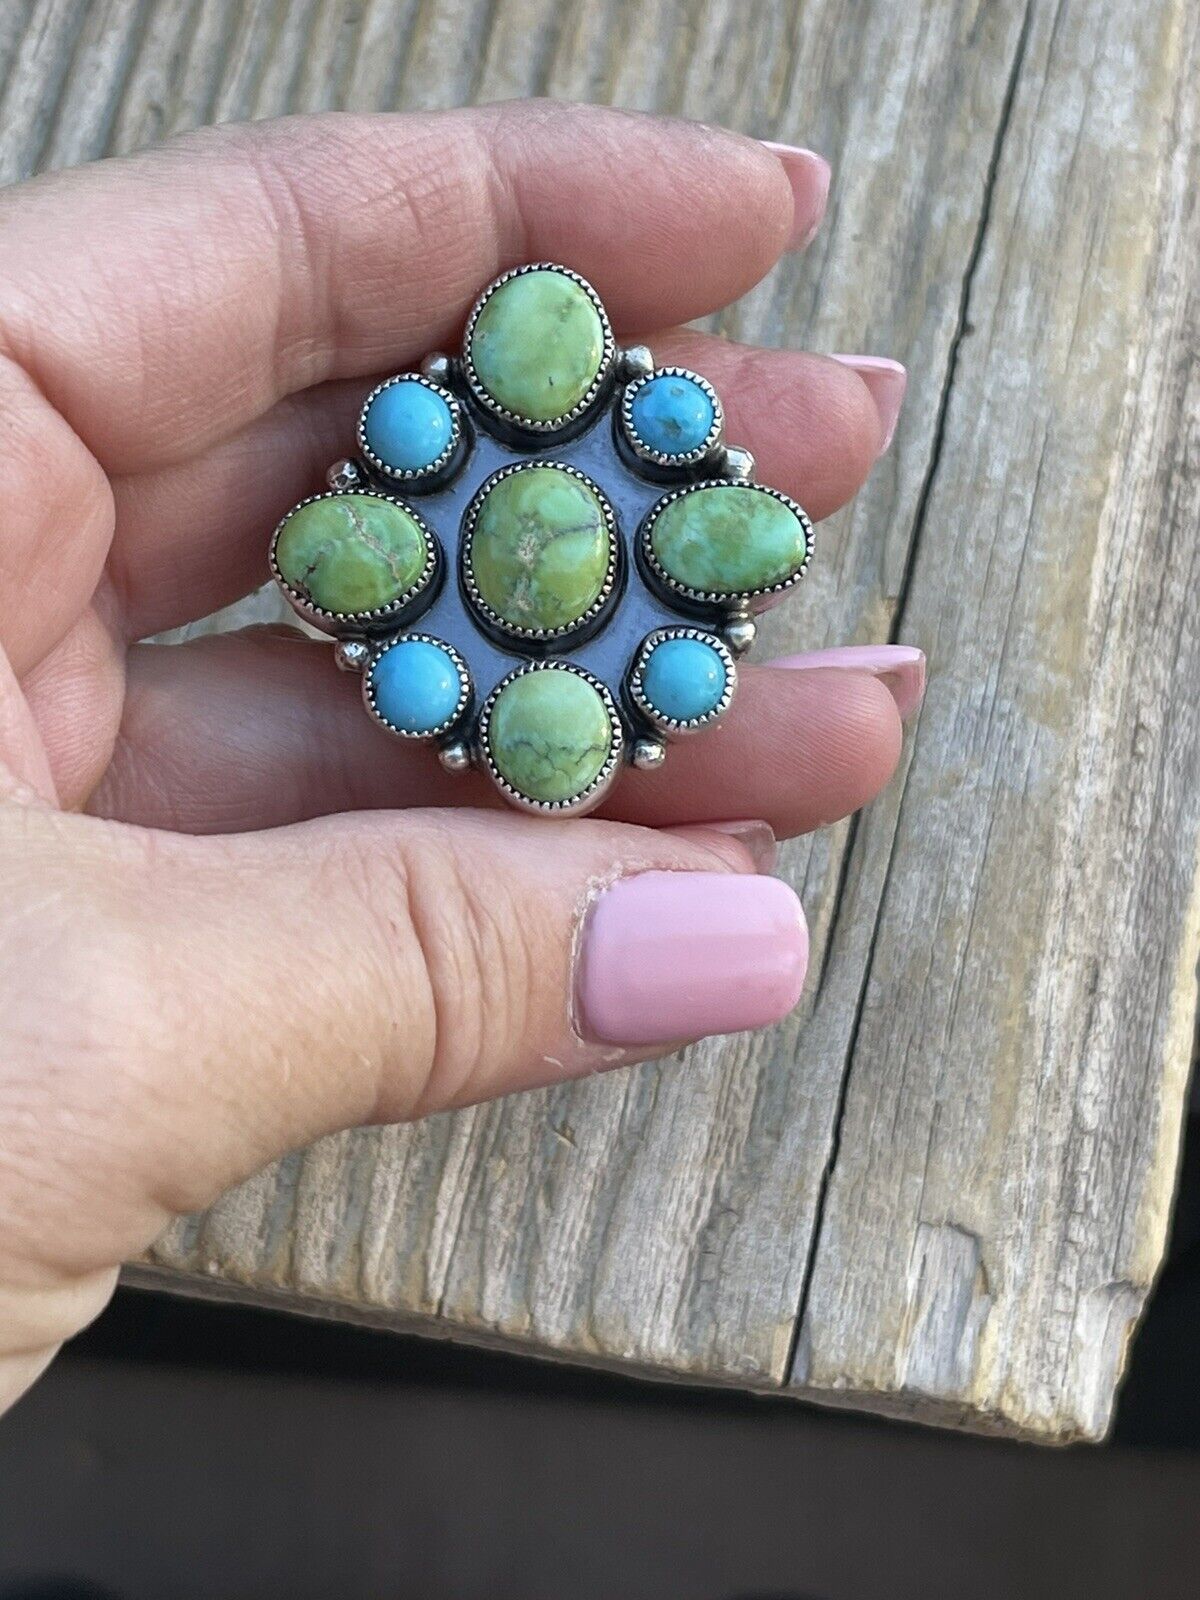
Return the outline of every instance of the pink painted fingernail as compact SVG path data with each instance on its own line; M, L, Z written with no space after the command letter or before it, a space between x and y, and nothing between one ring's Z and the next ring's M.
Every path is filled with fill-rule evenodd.
M766 663L770 667L797 670L846 670L868 673L883 682L891 693L902 718L908 718L919 706L924 694L926 674L926 656L920 649L909 645L847 646L781 657Z
M601 894L590 911L581 945L577 998L580 1029L585 1035L610 1043L632 1046L668 1043L756 1028L778 1021L792 1009L800 996L808 959L808 933L801 905L792 889L777 879L763 876L689 872L649 872L620 880Z
M907 370L902 364L889 358L850 354L834 354L831 358L855 371L863 380L871 394L880 418L882 437L879 454L883 454L889 447L894 436L907 384Z
M824 217L831 178L831 167L824 157L809 149L770 141L760 141L783 165L793 192L793 226L787 249L791 251L802 250L810 243Z

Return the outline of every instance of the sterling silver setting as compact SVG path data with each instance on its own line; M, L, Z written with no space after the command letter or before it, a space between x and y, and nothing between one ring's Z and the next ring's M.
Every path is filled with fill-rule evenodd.
M814 548L811 521L788 494L756 482L753 453L727 441L720 399L710 382L688 368L658 366L646 345L617 346L604 308L591 285L570 269L540 262L514 268L483 291L471 311L461 353L432 352L412 371L390 377L367 393L358 416L354 454L334 462L325 476L328 489L298 502L274 528L269 549L270 571L299 617L332 639L335 666L360 675L365 712L380 730L409 744L430 746L447 774L481 771L506 801L532 814L570 816L589 811L610 792L623 767L633 766L657 784L670 784L671 748L677 740L703 736L726 716L738 688L737 664L756 642L755 615L795 587L807 572ZM608 538L607 566L597 596L584 613L555 629L514 624L482 597L472 560L484 497L506 478L536 466L568 474L595 494ZM695 589L670 576L656 557L651 542L657 517L689 496L730 485L768 495L790 510L790 564L781 580L763 589ZM512 279L531 272L556 272L582 290L600 317L602 349L590 316L557 321L558 298L536 296L525 314L556 342L555 361L567 360L574 394L591 371L595 373L580 401L551 421L516 415L487 394L472 363L472 336L491 295ZM340 613L315 604L304 586L322 560L322 597L386 595L391 573L369 524L354 515L320 520L316 542L284 545L290 582L276 559L281 535L294 514L316 501L370 495L401 508L419 528L425 551L420 573L402 595L371 610ZM777 574L775 517L715 502L695 520L677 512L667 559L686 575L740 580L746 573ZM367 407L393 383L414 380L435 391L450 407L452 439L436 459L421 470L392 470L370 447L366 434ZM572 739L570 696L533 696L498 742L493 710L504 687L526 674L549 671L575 673L597 691L611 732L607 757L585 789L551 801L520 792L501 770L493 751L533 791L562 793L583 780L602 753L598 738ZM652 703L645 682L653 647L670 639L693 639L716 651L726 675L719 699L701 716L674 719ZM713 421L701 445L674 456L646 447L633 426L633 404L643 384L670 374L700 385L713 406ZM525 338L519 317L489 352L488 377L510 397L532 380L531 407L553 394L536 365L538 338ZM680 651L663 676L649 679L663 699L679 709L709 703L717 687L711 659ZM516 549L499 520L503 558L487 575L512 616L524 614L520 593L540 545ZM458 674L459 693L450 714L451 686L443 671L430 674L420 655L397 657L377 696L374 669L388 649L409 639L445 650ZM655 438L696 438L696 400L666 390L654 410ZM403 406L389 417L399 459L419 459L420 417L406 434ZM556 527L535 486L530 495L531 528ZM381 709L381 696L412 726L399 727ZM593 539L589 555L593 585L601 569ZM588 366L573 365L585 349Z
M366 484L365 475L355 459L344 458L332 463L326 474L326 483L329 490L338 493L344 493L355 488L364 488Z

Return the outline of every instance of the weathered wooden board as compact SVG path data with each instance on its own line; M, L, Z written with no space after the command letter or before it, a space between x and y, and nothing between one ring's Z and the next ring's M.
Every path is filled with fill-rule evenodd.
M1085 4L1031 9L968 280L943 422L916 534L916 559L903 619L939 665L895 818L868 817L860 844L876 928L793 1379L811 1392L965 1415L1052 1436L1103 1431L1129 1336L1159 1261L1172 1189L1177 1132L1195 1021L1200 738L1196 531L1200 523L1196 376L1200 218L1195 204L1200 20L1193 7Z
M1195 1004L1197 815L1195 395L1196 107L1197 19L1186 0L1029 0L763 4L548 0L90 4L50 0L0 8L0 173L10 179L211 121L320 107L420 107L538 92L692 115L823 149L836 165L830 214L818 243L720 320L738 338L894 354L910 365L910 396L896 444L854 509L832 523L802 605L770 619L768 649L900 636L930 651L932 687L901 778L861 821L789 847L784 860L814 924L814 973L801 1017L761 1037L701 1045L679 1062L398 1129L348 1134L287 1160L164 1238L137 1277L591 1359L1053 1439L1103 1432L1131 1330L1162 1252Z

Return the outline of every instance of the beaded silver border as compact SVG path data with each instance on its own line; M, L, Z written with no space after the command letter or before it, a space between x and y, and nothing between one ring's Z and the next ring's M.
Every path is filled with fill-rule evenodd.
M616 344L606 309L592 285L571 269L552 262L538 262L517 266L504 273L484 289L473 306L465 327L462 347L461 370L472 396L482 409L513 427L528 433L553 434L567 427L588 411L611 377L616 359ZM472 354L472 342L477 321L484 307L493 294L509 281L532 272L551 272L567 278L584 290L600 317L604 343L602 360L596 376L583 397L568 411L556 418L544 421L529 418L512 411L493 398L484 387L476 370Z
M638 458L664 468L688 468L704 460L722 440L724 429L724 414L720 398L712 385L694 370L677 366L655 367L655 369L634 379L625 386L618 411L625 441ZM638 436L633 420L632 409L637 393L648 384L661 377L681 377L695 383L703 390L713 406L713 422L703 443L689 452L674 455L650 449Z
M811 520L800 505L788 495L770 486L741 480L713 478L683 486L664 495L650 508L641 525L638 542L644 562L658 583L671 593L692 602L740 608L792 589L806 575L814 550L813 530ZM784 504L799 517L804 531L806 549L803 561L791 576L765 588L743 591L699 591L677 581L660 566L651 544L653 528L658 518L669 505L685 497L713 487L732 487L743 491L768 495Z
M731 705L737 687L737 666L726 644L716 634L704 629L687 626L659 628L647 635L635 654L628 676L628 690L631 701L646 721L660 733L674 737L685 736L712 726L722 718ZM720 699L711 711L699 717L687 719L672 718L660 712L646 696L644 689L644 670L654 649L661 643L672 639L689 639L698 641L712 648L721 659L725 672L725 685Z
M538 660L523 663L505 675L495 686L484 701L477 723L476 742L481 761L490 778L507 800L520 808L542 814L578 814L596 805L610 787L623 761L625 738L624 725L613 697L602 681L577 663L559 660ZM612 736L609 753L601 770L589 786L579 795L564 801L542 801L526 795L514 787L499 770L493 758L488 741L490 722L495 703L503 689L518 678L541 671L571 673L584 679L599 693L609 718Z
M464 515L460 540L460 572L462 584L471 606L494 629L512 639L535 642L550 642L574 636L602 612L612 596L620 572L620 541L616 513L606 494L590 476L570 463L533 458L511 463L491 474L478 488ZM512 623L493 610L480 593L473 573L471 557L478 518L486 497L502 480L532 469L552 469L577 479L594 493L600 505L609 541L609 560L601 590L587 612L577 619L556 629L529 629Z
M339 630L355 632L378 628L401 616L429 589L437 572L440 546L436 535L411 504L394 495L373 488L363 487L323 492L309 496L292 507L278 522L272 534L269 550L269 564L272 575L292 607L304 620L323 632L339 637ZM279 569L277 558L277 545L283 530L292 517L307 506L320 501L354 497L364 495L396 505L415 521L425 540L426 559L420 575L406 591L386 606L360 612L344 613L332 612L311 602L292 586Z
M436 479L453 459L463 438L462 409L456 397L444 386L417 372L405 372L390 377L371 390L361 405L356 430L356 439L359 453L378 474L392 481L410 485L415 489ZM451 419L451 438L436 460L421 469L396 469L389 465L369 445L366 433L367 414L372 404L385 390L401 382L415 383L435 394L447 404Z
M442 737L458 724L466 711L473 694L473 682L468 664L459 651L445 640L434 635L420 632L405 632L375 645L362 674L362 694L366 709L379 726L396 737L415 742L425 742ZM392 649L409 642L425 643L443 650L451 659L459 674L459 695L454 711L434 728L420 732L404 729L387 718L380 709L375 696L373 673L380 659Z

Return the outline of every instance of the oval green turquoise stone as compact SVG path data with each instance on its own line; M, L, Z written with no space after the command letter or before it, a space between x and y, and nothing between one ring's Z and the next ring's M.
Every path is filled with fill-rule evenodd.
M415 585L427 563L427 538L413 515L397 504L378 495L328 495L296 509L282 526L275 548L275 563L286 582L309 603L330 612L345 614L375 610L391 604Z
M595 686L571 670L551 668L515 676L501 688L492 707L487 732L488 752L498 772L514 789L530 799L546 802L571 802L585 793L601 774L610 755L613 735L608 711Z
M660 567L676 582L700 593L736 596L766 590L793 577L807 558L807 538L804 524L789 505L754 485L715 484L701 486L666 505L653 521L649 546Z
M562 273L540 270L518 275L501 284L487 299L473 325L469 355L480 385L496 403L519 417L546 424L566 416L581 402L600 373L604 358L605 332L601 317L586 290Z
M470 540L469 563L474 582L484 603L508 626L528 632L562 630L580 621L590 611L603 590L611 560L611 539L599 495L587 482L552 466L529 466L498 480L486 491L477 511Z

